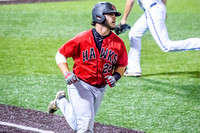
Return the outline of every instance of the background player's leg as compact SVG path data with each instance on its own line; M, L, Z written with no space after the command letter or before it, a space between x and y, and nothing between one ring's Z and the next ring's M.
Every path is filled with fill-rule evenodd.
M147 29L148 29L145 14L143 14L137 21L133 26L130 31L129 34L130 46L130 50L128 56L128 64L127 69L128 67L127 71L130 72L134 72L141 73L140 59L141 51L141 38L144 34Z
M169 39L169 38L167 30L165 23L166 15L166 9L164 5L165 4L159 3L155 5L145 12L147 17L147 19L148 27L154 39L162 51L166 51L167 50L167 46L163 43L170 40Z
M166 15L166 10L165 6L161 3L154 6L147 11L146 11L148 26L153 37L156 42L162 51L166 52L173 51L177 51L194 50L200 50L200 38L192 38L184 40L175 41L171 41L169 38L167 30L165 23Z

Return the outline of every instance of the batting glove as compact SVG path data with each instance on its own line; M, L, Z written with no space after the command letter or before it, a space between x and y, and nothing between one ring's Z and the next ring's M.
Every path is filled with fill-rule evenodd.
M108 83L110 87L114 87L116 83L116 81L114 77L112 76L106 76L105 78L107 83Z
M69 85L70 85L76 82L77 81L79 81L79 77L78 79L77 75L75 75L75 74L70 72L66 72L64 76L65 78L66 83Z

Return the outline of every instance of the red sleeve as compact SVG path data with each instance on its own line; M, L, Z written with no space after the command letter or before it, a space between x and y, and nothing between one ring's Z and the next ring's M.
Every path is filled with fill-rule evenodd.
M121 41L121 45L119 54L117 62L116 66L117 64L117 67L126 67L128 64L128 56L126 48L123 41L120 39Z
M67 58L70 57L74 57L75 55L73 54L77 53L78 49L78 45L79 43L77 37L77 36L73 38L64 44L59 50L59 52Z

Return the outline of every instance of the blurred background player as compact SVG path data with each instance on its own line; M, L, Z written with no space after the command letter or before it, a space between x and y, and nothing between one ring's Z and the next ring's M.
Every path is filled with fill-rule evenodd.
M123 74L128 63L128 57L127 53L126 48L123 41L115 34L111 30L115 29L116 16L120 16L121 12L117 12L115 7L113 4L106 2L101 2L96 4L93 8L92 13L93 20L92 25L96 27L89 30L81 33L76 36L64 44L59 50L56 55L56 61L59 68L63 74L68 85L68 94L69 100L67 99L64 91L59 91L56 96L55 100L50 103L48 108L50 113L54 113L56 110L60 109L69 124L73 130L79 133L92 133L94 125L94 119L103 97L107 83L110 87L114 87L116 82L120 79ZM74 61L73 72L74 73L70 72L67 61L65 60L69 57L72 57Z
M166 52L179 51L196 50L200 50L200 38L192 38L184 40L174 41L170 40L168 34L167 29L165 24L166 14L166 1L168 0L137 0L139 5L144 11L142 15L131 28L129 34L130 46L130 50L128 56L128 64L126 72L125 71L124 76L132 76L137 77L141 76L140 56L141 54L141 38L148 29L149 29L152 36L162 51ZM135 1L136 0L127 0L126 2L125 9L121 22L118 26L117 26L115 31L119 31L120 26L123 34L123 27L128 28L125 25L129 14L132 8ZM120 31L115 33L120 34Z

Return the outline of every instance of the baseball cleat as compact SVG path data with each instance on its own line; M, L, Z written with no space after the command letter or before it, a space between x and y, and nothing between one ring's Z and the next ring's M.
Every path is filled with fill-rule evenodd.
M56 98L52 101L50 103L48 107L48 111L51 115L52 114L58 110L59 109L57 105L57 99L59 99L59 100L66 97L65 92L66 91L62 90L60 91L56 94Z
M124 72L123 76L128 77L141 77L141 73L137 72L131 72L125 71L125 74Z

